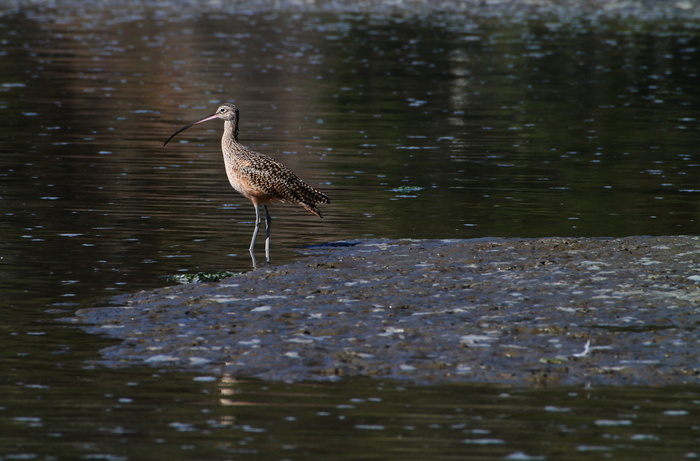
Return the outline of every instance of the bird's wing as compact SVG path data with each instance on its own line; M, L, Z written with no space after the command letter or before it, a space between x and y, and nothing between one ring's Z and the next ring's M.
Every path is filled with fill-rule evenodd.
M301 200L300 192L304 189L305 184L290 170L278 161L270 159L262 165L250 164L241 168L241 173L263 193L271 199L282 200L292 202L297 202Z

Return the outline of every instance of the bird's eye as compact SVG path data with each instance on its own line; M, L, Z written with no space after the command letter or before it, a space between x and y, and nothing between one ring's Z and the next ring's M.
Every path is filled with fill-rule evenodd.
M225 107L221 107L219 110L220 113L222 113L226 112L226 108Z

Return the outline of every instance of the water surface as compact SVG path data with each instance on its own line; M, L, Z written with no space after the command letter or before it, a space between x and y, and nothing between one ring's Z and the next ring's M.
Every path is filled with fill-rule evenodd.
M164 149L162 143L178 127L212 112L221 101L234 101L241 109L241 141L250 147L274 156L331 197L323 221L294 206L273 206L273 265L294 259L300 246L370 237L433 238L664 235L699 233L700 160L697 149L699 27L693 19L563 19L542 17L509 19L435 13L431 15L243 9L147 3L124 10L68 2L59 10L46 5L2 10L0 58L0 211L0 288L2 292L0 407L0 457L133 459L140 456L188 459L239 457L274 459L314 457L448 459L455 453L488 459L573 459L619 456L651 459L696 456L697 388L529 392L476 388L414 388L378 382L304 386L195 380L187 375L153 375L153 370L112 371L86 364L107 341L55 323L54 319L115 294L163 285L165 275L185 272L252 269L247 251L254 217L252 206L230 189L223 171L218 139L223 126L213 122L186 131ZM246 397L232 407L222 402L236 392ZM314 406L328 394L328 405Z

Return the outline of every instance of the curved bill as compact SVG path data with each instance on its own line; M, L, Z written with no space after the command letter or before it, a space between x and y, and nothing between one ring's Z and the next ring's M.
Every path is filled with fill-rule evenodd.
M168 138L163 145L163 146L167 145L168 142L178 134L187 129L195 125L211 120L218 118L218 114L212 114L194 122L187 125L179 129Z

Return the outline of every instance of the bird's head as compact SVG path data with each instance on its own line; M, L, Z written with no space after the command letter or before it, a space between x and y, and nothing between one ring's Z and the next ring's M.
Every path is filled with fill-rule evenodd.
M165 141L164 146L179 133L195 125L216 119L220 119L226 121L234 122L234 131L237 136L237 128L239 112L236 106L231 103L224 103L218 107L215 113L202 118L179 129L174 133Z

